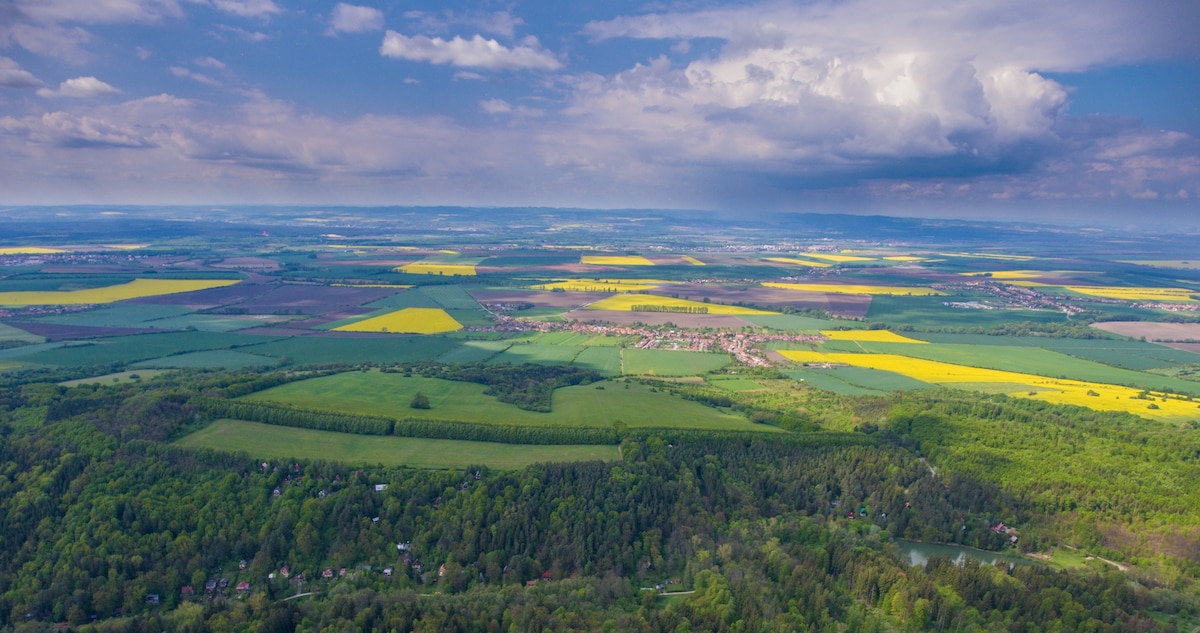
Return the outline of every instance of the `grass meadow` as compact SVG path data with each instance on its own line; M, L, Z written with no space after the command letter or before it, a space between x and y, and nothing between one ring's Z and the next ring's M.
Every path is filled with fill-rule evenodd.
M497 469L516 469L540 462L615 460L619 458L618 447L602 445L520 445L472 441L361 435L276 426L237 420L218 420L176 442L181 447L199 447L232 452L244 452L261 459L295 459L332 460L353 464L396 466L437 469L457 469L483 464Z
M486 386L473 383L378 372L346 372L341 374L295 382L246 396L243 400L286 404L299 407L402 419L411 418L525 426L610 428L615 420L621 420L631 427L669 427L720 430L769 430L739 415L667 394L639 384L606 381L557 389L553 395L552 411L548 413L527 411L484 394ZM408 405L417 391L426 394L432 407L427 410L412 410Z

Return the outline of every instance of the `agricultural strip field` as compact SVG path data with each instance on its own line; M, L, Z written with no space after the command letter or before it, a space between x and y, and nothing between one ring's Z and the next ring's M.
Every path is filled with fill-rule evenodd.
M192 448L197 447L233 452L246 452L256 458L332 460L353 464L396 466L438 469L460 469L477 464L499 469L516 469L540 462L615 460L619 458L617 447L600 445L521 445L455 440L369 436L277 426L237 420L219 420L177 441L176 445Z
M196 331L142 334L92 340L84 344L64 345L22 357L20 362L66 366L84 366L137 361L163 357L187 352L256 345L276 339L272 337Z
M555 345L546 345L515 342L504 351L490 360L489 364L508 363L513 364L528 363L550 365L569 365L584 348L579 346Z
M400 272L411 274L446 276L472 276L476 275L476 267L472 264L450 263L446 263L434 261L423 261L404 265L396 269Z
M854 284L798 283L765 282L761 284L766 287L806 292L878 295L915 296L940 296L946 294L933 288L910 286L893 286Z
M832 369L808 368L787 371L786 374L794 379L803 379L811 386L845 395L853 395L858 392L884 393L896 390L906 390L932 388L937 386L895 372L859 367L846 366Z
M194 311L186 306L174 305L146 305L121 303L84 311L43 317L36 319L40 322L89 327L118 327L129 328L158 327L160 324L146 325L149 323L188 314Z
M45 338L6 324L0 322L0 342L8 342L13 341L23 343L32 344L44 342Z
M1067 320L1062 312L1047 310L1007 309L999 310L957 309L946 306L942 297L874 296L865 317L870 321L881 322L894 325L908 324L920 327L984 327L1007 324L1016 321L1051 322L1062 322Z
M778 352L790 360L801 363L833 363L895 372L923 382L973 390L994 391L988 385L996 385L995 391L1025 398L1037 399L1056 404L1067 404L1105 411L1123 411L1146 417L1179 421L1200 418L1200 410L1196 402L1174 398L1139 399L1140 389L1108 384L1049 378L1030 374L984 369L891 354L824 353L788 350Z
M373 362L378 363L395 363L412 362L435 358L457 347L461 342L438 336L383 336L364 338L313 336L301 336L278 340L240 349L246 352L268 356L284 357L299 365L317 364Z
M207 350L186 353L138 362L133 367L142 368L212 368L237 369L248 367L276 365L280 359L231 350Z
M718 430L773 431L777 429L753 424L744 417L661 392L653 392L645 385L609 381L561 388L554 392L551 413L527 411L484 394L487 387L481 384L374 372L350 372L291 383L246 396L243 400L284 404L304 408L404 419L448 420L484 424L554 427L582 427L611 428L614 421L621 420L631 427L668 427ZM426 394L432 407L427 410L413 410L408 405L417 391Z
M1160 323L1140 321L1115 321L1102 323L1094 323L1092 327L1117 334L1137 338L1144 338L1148 340L1175 341L1200 341L1200 323Z
M873 257L868 257L852 255L837 254L814 252L803 252L798 256L840 263L850 263L857 262L878 261Z
M505 340L495 341L465 341L457 347L439 356L435 360L442 363L468 363L485 361L502 352L511 345L511 341Z
M679 282L645 279L571 279L563 281L537 284L529 287L536 290L561 290L571 292L616 293L644 291Z
M810 261L786 257L769 257L764 259L767 261L808 267L827 268L833 265L826 262Z
M616 266L655 266L654 262L642 256L589 255L583 255L580 259L580 264L591 265Z
M406 308L332 328L336 331L361 332L382 332L428 334L447 332L462 329L463 325L440 308Z
M1161 345L1137 340L1056 338L1036 336L997 336L962 334L921 333L913 335L933 343L980 346L1037 347L1113 366L1140 371L1151 369L1200 363L1200 354L1175 349ZM1161 324L1137 322L1129 322L1134 325L1157 326L1183 326L1193 328L1200 339L1200 324ZM1098 324L1093 327L1101 328L1104 324Z
M822 330L821 334L831 340L836 341L871 342L878 342L912 344L928 344L928 342L903 336L887 330L877 330L857 329L855 330Z
M862 342L857 345L867 353L892 354L981 368L1032 374L1053 378L1064 378L1082 381L1124 385L1157 390L1168 390L1200 396L1200 383L1119 368L1036 347L1021 347L958 345L945 344L925 345Z
M729 364L732 360L727 354L702 352L634 349L622 349L622 371L628 375L679 376L699 375L721 368Z
M106 287L69 291L23 292L0 292L0 305L18 306L41 305L75 305L108 303L142 297L184 293L209 289L237 284L238 280L219 279L201 280L175 279L136 279L128 283Z
M612 347L584 347L574 359L573 365L590 368L606 376L613 376L621 374L621 362L623 350Z
M681 314L686 310L704 310L706 314L729 315L754 315L775 314L771 312L738 306L715 304L663 296L643 294L622 294L610 297L586 306L590 310L657 312L672 314L671 309L678 309ZM636 310L639 306L648 306L656 309Z
M1184 288L1143 288L1087 286L1072 285L1060 287L1078 294L1097 297L1130 301L1192 303L1199 301L1200 293Z

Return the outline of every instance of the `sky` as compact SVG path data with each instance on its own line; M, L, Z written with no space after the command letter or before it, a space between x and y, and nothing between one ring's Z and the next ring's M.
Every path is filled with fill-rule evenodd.
M831 0L776 2L661 1L321 2L313 0L0 0L0 204L298 204L540 206L713 209L728 212L815 211L1004 216L1047 212L1084 217L1102 212L1138 218L1200 218L1200 37L1200 3L1193 0Z

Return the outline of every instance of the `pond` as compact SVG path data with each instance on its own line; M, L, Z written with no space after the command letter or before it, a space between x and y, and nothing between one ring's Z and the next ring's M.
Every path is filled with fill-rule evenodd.
M925 566L931 556L936 555L948 558L958 564L962 562L968 557L976 559L985 564L1000 565L1034 565L1038 562L1019 555L987 551L963 546L928 543L896 539L895 542L900 549L903 556L907 557L912 565L918 565Z

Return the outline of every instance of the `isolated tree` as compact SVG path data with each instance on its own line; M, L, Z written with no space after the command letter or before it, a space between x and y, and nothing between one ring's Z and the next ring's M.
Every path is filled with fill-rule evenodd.
M427 396L421 392L414 393L414 395L410 403L410 408L417 409L430 409L431 407L430 402Z

